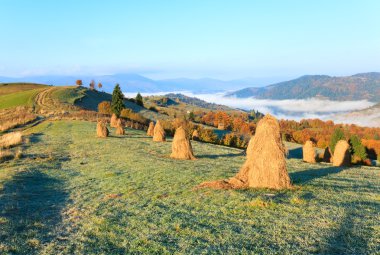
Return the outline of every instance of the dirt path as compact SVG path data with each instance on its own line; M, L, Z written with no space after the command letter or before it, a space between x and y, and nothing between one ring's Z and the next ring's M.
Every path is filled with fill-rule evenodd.
M48 88L44 90L43 90L37 94L34 101L35 101L35 108L36 112L40 112L42 113L46 111L53 110L56 108L57 102L54 101L51 96L52 92L56 90L56 88Z

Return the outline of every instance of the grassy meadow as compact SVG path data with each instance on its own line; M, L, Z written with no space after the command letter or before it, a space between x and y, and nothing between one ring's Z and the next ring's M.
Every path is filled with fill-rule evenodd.
M193 141L194 154L198 159L194 161L182 161L170 159L171 143L155 143L142 131L127 129L126 136L115 136L112 128L110 137L106 139L95 138L96 123L80 121L46 121L25 131L30 143L23 145L23 158L0 163L0 254L175 254L380 254L380 168L366 167L337 168L327 164L307 164L298 159L287 159L288 170L295 186L293 190L276 191L268 190L228 190L194 189L200 182L232 177L238 170L246 158L241 150Z

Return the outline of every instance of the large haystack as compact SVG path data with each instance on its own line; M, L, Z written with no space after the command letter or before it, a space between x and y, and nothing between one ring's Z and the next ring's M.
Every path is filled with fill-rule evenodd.
M178 159L193 160L195 159L190 141L186 136L186 132L184 128L182 126L176 129L172 144L172 152L170 156L172 158Z
M340 140L336 145L335 150L333 156L333 166L349 166L351 163L351 155L349 150L350 146L347 141L343 140Z
M252 136L249 141L246 151L246 157L247 159L251 157L253 152L253 140L254 136Z
M314 147L314 143L312 141L308 140L304 145L302 149L303 151L303 161L305 162L312 163L316 163L316 152Z
M199 133L197 129L195 129L192 134L192 140L197 141L199 141Z
M112 128L116 128L117 127L117 123L118 119L116 115L114 114L112 114L110 121L110 125Z
M323 154L323 162L330 163L332 163L332 155L331 151L329 147L326 147Z
M166 140L165 136L165 132L160 122L161 121L157 121L156 126L155 124L154 130L153 141L158 142L164 142Z
M246 161L236 176L227 180L225 180L214 182L207 182L200 185L199 187L225 188L265 188L278 189L291 188L291 182L286 168L285 151L285 147L281 140L279 123L272 115L267 115L258 123L255 135L252 142L252 149Z
M153 137L154 135L154 122L150 122L147 132L147 135Z
M116 126L116 134L119 135L125 135L124 125L123 121L119 118L117 121Z
M105 122L101 120L99 122L98 120L97 127L97 137L105 138L106 137L109 135L109 131L108 130Z

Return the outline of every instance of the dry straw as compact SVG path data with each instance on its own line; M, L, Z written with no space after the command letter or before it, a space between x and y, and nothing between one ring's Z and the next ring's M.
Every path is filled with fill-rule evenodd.
M110 122L110 126L113 128L116 128L117 127L117 123L118 119L116 115L114 114L112 114Z
M252 150L248 152L246 161L236 176L227 180L202 183L199 187L224 188L232 188L236 189L243 188L261 188L280 189L291 188L292 186L286 167L285 148L280 135L280 129L278 121L272 115L266 115L258 124L252 143Z
M125 135L124 125L121 119L120 118L117 120L116 127L116 134L119 135Z
M351 155L349 150L350 146L347 141L343 140L340 140L336 145L333 157L333 166L349 166L351 163Z
M106 123L104 121L100 120L99 122L98 120L97 127L97 137L99 137L103 138L108 137L109 133L108 128L107 130Z
M165 132L160 122L161 121L157 121L156 126L155 124L154 130L153 141L158 142L164 142L166 140L165 136Z
M190 141L186 136L186 132L182 126L178 128L177 128L173 139L172 146L172 152L170 156L172 158L178 159L193 160L195 159Z
M147 135L153 137L154 135L154 122L150 122L147 132Z
M0 148L9 148L22 143L22 133L20 132L13 132L4 135L0 137Z
M314 146L314 143L312 141L308 140L304 145L302 149L303 151L303 161L305 162L312 163L316 163L316 154Z
M246 155L247 159L252 155L253 151L253 140L254 136L252 136L249 141L246 151Z

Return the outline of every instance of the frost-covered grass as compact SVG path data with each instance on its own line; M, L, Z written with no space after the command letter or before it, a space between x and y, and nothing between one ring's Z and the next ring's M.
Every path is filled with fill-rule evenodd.
M241 150L196 142L192 142L197 161L181 161L169 159L171 143L154 143L141 131L127 129L127 136L103 139L95 138L96 123L73 121L44 122L30 130L30 142L21 159L0 164L0 254L82 254L171 253L186 254L192 253L235 254L247 253L254 254L379 254L380 232L380 168L370 167L336 168L326 164L307 164L298 159L288 159L288 169L296 188L288 191L255 190L193 190L195 186L204 181L232 177L245 160Z

